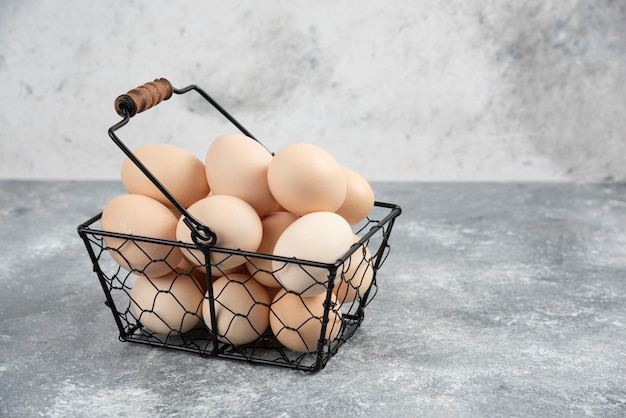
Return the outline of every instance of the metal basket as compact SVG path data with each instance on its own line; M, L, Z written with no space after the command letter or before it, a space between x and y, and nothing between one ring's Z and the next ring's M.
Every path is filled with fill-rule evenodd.
M176 90L166 79L159 79L134 89L116 99L115 103L116 111L123 119L109 129L109 136L181 213L187 226L191 229L193 244L123 234L102 230L100 226L101 212L78 226L78 234L83 240L106 297L105 304L110 308L118 328L120 340L190 352L205 357L218 357L312 372L322 370L344 343L350 339L363 321L365 308L377 292L376 274L383 264L390 250L389 239L395 219L400 215L402 209L398 205L376 201L373 209L366 219L352 228L359 240L334 264L217 247L215 232L192 216L186 210L118 137L115 132L128 123L131 117L171 97L172 93L179 94L196 91L244 134L255 139L250 133L204 91L194 85ZM324 282L318 283L325 288L322 312L312 312L306 326L315 325L315 344L308 343L305 350L294 350L283 345L275 335L282 332L298 334L303 329L286 323L277 333L270 328L261 330L254 341L239 345L232 342L218 331L216 315L218 308L224 308L213 289L214 276L227 275L218 265L210 262L210 254L221 253L224 257L235 256L243 257L252 267L257 260L272 260L283 266L324 269L328 273ZM183 270L170 266L176 280L194 281L199 290L203 292L204 320L198 317L195 325L181 333L176 330L154 332L141 324L141 317L132 307L135 302L131 295L133 285L150 263L164 263L163 259L149 261L147 265L126 270L115 261L112 255L125 245L133 245L141 248L144 243L165 247L166 251L187 250L199 252L202 256L198 266ZM352 291L349 298L345 289L360 283L365 275L371 278L371 285ZM283 292L285 296L305 304L306 298L292 292ZM275 271L259 269L250 271L250 281L257 273L274 275ZM274 303L254 302L264 306L272 316ZM349 265L356 261L365 263L364 268L354 269ZM107 237L118 240L114 246L106 246ZM188 310L185 315L200 316L199 310ZM246 314L232 314L240 320L247 320ZM332 291L339 286L343 286L344 292ZM226 286L237 285L229 281ZM161 294L169 291L160 289Z

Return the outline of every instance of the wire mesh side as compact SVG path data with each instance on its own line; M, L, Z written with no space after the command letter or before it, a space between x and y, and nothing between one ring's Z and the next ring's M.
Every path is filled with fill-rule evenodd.
M254 330L258 333L252 341L240 344L232 342L226 334L219 330L219 324L205 318L199 305L186 306L172 294L171 288L155 288L154 305L137 307L139 302L133 294L133 288L139 280L143 280L150 263L164 263L167 258L150 260L144 265L122 267L113 256L122 254L120 249L129 244L141 248L143 243L156 241L145 238L114 234L119 240L114 247L107 245L107 232L98 230L99 215L79 226L79 231L105 294L105 303L110 308L118 327L120 340L153 346L186 351L205 357L218 357L308 371L316 371L324 368L328 362L357 331L364 319L364 309L378 292L377 273L389 253L389 238L396 214L394 207L375 207L374 214L355 227L355 233L362 238L337 264L328 266L327 296L324 302L324 309L310 319L320 331L312 348L310 342L305 351L287 348L275 334L295 331L287 324L277 331L270 327ZM230 310L231 321L240 320L251 323L245 312L236 312L220 301L220 294L209 296L207 290L210 285L212 289L218 276L231 288L242 286L241 279L234 280L235 272L223 271L216 265L192 263L184 267L171 265L171 285L192 281L202 295L202 305L216 311ZM176 323L158 331L144 323L149 316L167 322L155 308L157 298L169 297L184 311L181 323L189 319L193 324L183 329ZM275 314L273 300L282 289L270 289L272 300L256 301L250 306L268 310L270 315ZM254 265L255 260L269 257L269 255L223 250L231 255L243 256L249 264ZM156 244L166 246L172 251L189 249L190 244L157 240ZM250 281L262 271L252 269L248 274ZM305 300L300 295L283 292L291 295L282 297L300 298L303 304ZM293 259L286 262L304 265L306 261ZM340 322L334 322L338 315Z

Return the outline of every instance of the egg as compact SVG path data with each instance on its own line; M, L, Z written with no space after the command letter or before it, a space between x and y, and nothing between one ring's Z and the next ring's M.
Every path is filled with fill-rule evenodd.
M288 292L283 289L278 292L272 302L270 309L270 327L277 340L286 347L297 352L312 352L317 350L319 341L322 336L322 320L324 313L324 303L326 299L326 294L309 297L304 297ZM332 341L338 336L341 328L342 314L337 303L336 296L331 294L331 307L328 314L328 321L323 338Z
M190 330L200 323L201 319L204 296L202 289L194 279L186 275L178 275L173 272L165 276L155 277L138 276L132 286L130 293L130 307L133 314L142 325L152 332L163 335L184 333Z
M209 194L209 187L206 179L204 163L191 153L179 147L169 144L148 144L133 150L133 153L172 195L185 208ZM167 206L174 206L166 197L128 157L122 162L121 173L121 178L123 185L128 192L145 195L159 201Z
M268 291L260 284L248 275L235 273L218 278L213 284L213 290L216 326L215 330L211 323L210 302L208 292L203 304L203 315L204 321L208 328L216 333L219 340L226 343L237 345L247 344L259 338L269 326L269 308L271 301Z
M276 153L269 165L267 173L268 184L271 192L278 203L287 211L300 216L309 213L319 211L326 211L333 212L340 208L346 198L346 179L341 166L332 155L322 148L313 144L303 143L297 143L285 147Z
M249 274L245 263L234 267L225 269L223 268L218 268L218 266L212 266L211 272L213 279L220 277L228 275L235 273L240 273Z
M217 239L215 247L252 252L256 251L262 240L262 225L261 220L254 208L240 198L227 195L212 195L199 200L187 209L188 213L202 223L210 228L215 232ZM246 262L244 256L221 253L212 250L210 257L210 263L218 269L223 271L240 266ZM185 217L181 216L176 227L176 240L186 243L193 243L191 236L191 231L184 221ZM183 249L183 253L194 265L203 265L205 261L202 251L198 249Z
M206 177L210 188L215 195L224 194L238 197L250 204L260 216L264 216L272 210L277 204L269 188L267 177L267 170L272 157L271 153L255 140L242 134L233 133L220 136L212 142L207 152L205 162Z
M261 243L256 252L269 255L273 254L275 244L280 236L288 226L294 222L298 217L291 213L284 211L280 211L271 213L262 219L263 234ZM273 268L271 259L251 258L246 263L247 270L258 282L267 287L276 288L281 288L280 284L272 273Z
M344 264L342 276L336 275L333 291L336 295L339 303L348 303L362 298L372 284L374 276L374 269L372 263L372 257L370 252L366 245L361 244ZM355 242L358 242L359 237L355 235Z
M190 262L184 255L175 270L177 274L184 275L188 275L192 277L198 283L202 290L203 294L207 291L207 283L206 270L200 266L195 265Z
M343 166L342 169L346 179L346 197L340 208L335 211L345 218L352 227L364 219L371 211L374 205L375 200L373 191L369 183L357 172L350 168Z
M354 243L354 235L350 226L344 218L332 212L313 212L305 215L297 219L286 228L276 242L273 254L278 256L331 264L334 263L344 255ZM272 260L272 266L275 275L282 287L290 291L298 293L304 296L311 296L324 293L327 289L329 270L323 267L308 266L293 262L287 262Z
M111 199L104 207L101 219L101 226L103 230L128 235L153 238L163 240L176 241L176 228L178 220L172 212L163 204L151 198L137 194L124 194ZM164 275L172 271L178 265L182 258L182 252L178 247L162 244L105 236L104 242L114 260L121 266L127 270L139 271L152 277Z

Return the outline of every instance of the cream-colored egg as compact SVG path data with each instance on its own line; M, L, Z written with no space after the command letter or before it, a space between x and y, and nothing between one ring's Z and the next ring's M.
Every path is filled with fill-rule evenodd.
M360 245L345 263L342 269L343 275L338 274L335 279L335 284L333 290L337 297L339 303L348 303L362 298L372 284L374 276L374 269L372 263L372 257L370 252L366 245ZM355 242L358 242L359 237L355 235Z
M328 316L328 321L324 335L322 336L322 321L324 313L324 303L326 299L326 294L309 297L304 297L288 292L283 289L278 292L274 298L270 310L270 326L273 333L281 344L290 349L299 352L312 352L317 350L319 341L322 337L332 342L340 333L342 315L334 293L331 297L331 306Z
M289 145L277 152L269 165L267 174L269 187L277 202L286 210L299 216L318 211L336 211L344 202L346 194L346 180L342 168L332 155L320 147L312 144L300 143Z
M298 217L291 213L284 211L271 213L262 219L263 233L262 240L257 252L263 254L273 254L275 244L280 236L288 226L292 224ZM272 260L259 258L250 258L246 263L247 270L258 282L267 287L274 288L281 288L280 284L272 273Z
M102 211L101 226L104 231L114 232L129 235L152 238L170 241L176 241L176 227L178 220L170 210L163 204L151 198L137 194L124 194L116 197L109 201ZM105 236L104 241L113 259L125 269L142 272L152 277L164 275L174 270L182 258L182 252L176 246Z
M354 243L354 235L350 226L344 218L332 212L313 212L299 218L286 228L277 241L274 248L274 255L331 264L340 259ZM312 296L326 292L329 278L329 269L323 267L307 266L298 263L273 260L272 265L276 277L283 288L300 294L304 296Z
M261 217L270 212L277 204L270 191L267 179L267 170L272 157L271 153L255 140L242 134L233 133L220 136L212 142L207 152L205 162L207 181L213 193L217 195L224 194L238 197L250 204Z
M208 293L203 304L203 314L204 322L210 330L215 330L220 341L236 345L243 345L254 341L260 337L269 326L269 308L271 301L268 290L246 274L235 274L219 277L213 284L213 291L215 312L216 328L211 325L210 302Z
M220 268L217 266L212 266L211 273L214 279L227 275L236 273L249 274L246 266L245 263L231 268Z
M357 172L347 167L342 167L346 180L347 187L345 200L340 208L336 212L345 218L352 227L364 219L371 211L374 205L375 200L373 191L369 183Z
M217 238L215 247L253 252L257 250L262 238L262 225L261 220L257 213L248 203L237 197L225 195L212 195L195 203L187 209L190 215L214 231ZM246 260L243 256L221 253L212 250L210 257L210 263L222 270L230 269L244 264ZM185 243L193 243L191 236L191 231L184 221L184 215L178 222L176 229L176 239ZM193 264L200 265L205 263L203 252L198 249L183 249L183 253Z
M209 194L209 188L206 178L204 164L193 154L179 147L169 144L147 144L132 151L136 156L183 207L187 207ZM121 175L122 183L128 192L140 194L154 198L167 206L174 206L128 157L122 162Z
M284 290L282 287L265 287L267 291L270 296L270 299L273 300L276 295L281 291Z
M156 277L137 276L130 293L131 301L130 307L137 320L149 330L155 333L164 335L185 333L200 323L204 296L202 289L194 279L186 275L178 275L173 273L164 276Z
M202 267L194 264L190 262L188 258L183 256L181 260L175 270L178 273L182 275L188 275L192 277L198 283L202 290L203 294L207 291L207 283L206 270Z

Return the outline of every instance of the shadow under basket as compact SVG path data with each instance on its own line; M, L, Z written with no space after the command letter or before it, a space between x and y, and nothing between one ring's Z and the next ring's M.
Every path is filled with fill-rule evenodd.
M84 243L105 295L105 304L110 308L119 331L119 340L194 353L201 356L245 361L249 363L270 365L309 372L319 371L355 333L364 320L365 309L378 290L377 275L390 251L389 240L394 222L401 212L400 206L376 201L367 219L352 227L357 241L339 260L331 264L225 248L214 246L215 239L200 239L197 232L193 244L123 234L102 230L100 213L78 226L78 233ZM190 228L200 226L118 139L114 132L136 114L145 109L145 99L137 100L133 95L149 94L152 89L158 97L148 99L154 105L174 93L178 94L193 90L198 92L248 136L254 138L205 93L194 85L178 91L161 78L156 86L132 91L116 100L117 111L125 119L109 130L109 135L188 219ZM315 270L318 274L309 274L312 287L316 287L317 309L309 304L312 297L281 289L277 277L283 268L296 268L308 273ZM169 286L159 287L153 284L153 301L137 300L133 287L150 276L151 269L156 265L167 272ZM249 310L235 311L224 301L226 292L243 289L252 299ZM275 280L275 286L263 286L266 297L256 300L249 291L250 285L258 286L261 275L267 280ZM129 247L145 255L145 263L125 264L124 253ZM178 296L173 287L183 284L198 296L191 304ZM180 313L174 323L157 307L164 299ZM288 301L296 304L302 318L293 322L298 315L278 311L278 306ZM251 330L254 334L243 342L232 336L238 326ZM221 267L231 257L240 259L239 267L228 271ZM272 324L254 319L259 315L269 315ZM155 247L160 249L158 259L151 256ZM218 278L223 286L215 289ZM173 254L186 254L182 258Z

